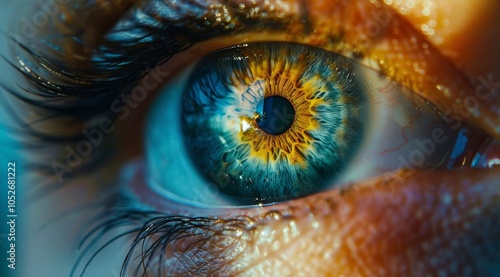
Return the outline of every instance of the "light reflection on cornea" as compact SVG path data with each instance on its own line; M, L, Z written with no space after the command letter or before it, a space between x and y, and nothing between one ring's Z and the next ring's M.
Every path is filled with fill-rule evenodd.
M473 159L471 166L474 168L487 168L492 169L496 165L500 164L500 143L498 140L494 140L488 139L490 140L485 141L483 145L480 148L478 152Z

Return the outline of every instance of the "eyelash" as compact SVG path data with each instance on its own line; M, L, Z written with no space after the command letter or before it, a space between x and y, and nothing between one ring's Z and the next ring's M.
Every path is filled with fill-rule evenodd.
M123 263L121 276L125 276L127 268L131 262L131 256L135 249L141 245L141 255L142 259L135 270L134 276L142 276L138 270L144 265L147 269L150 263L156 256L158 250L186 235L196 235L192 230L199 229L212 230L216 224L214 219L208 218L171 215L162 214L155 211L140 211L129 207L129 202L124 195L110 198L104 205L106 207L103 213L99 215L100 222L83 237L79 247L82 251L82 255L75 262L71 275L74 276L78 267L84 264L80 277L84 275L86 269L98 254L110 243L119 238L137 233L136 237L130 246L127 256ZM97 92L87 101L81 97L83 91L92 91L93 87L107 86L104 81L94 82L92 86L81 88L57 86L49 87L50 81L37 75L32 69L18 67L5 56L3 58L28 81L28 85L19 89L2 85L11 95L34 108L42 114L49 111L50 115L43 119L62 118L69 115L74 116L75 122L89 121L107 109L109 101L102 101ZM59 145L77 142L82 140L82 134L65 136L36 131L36 123L25 122L21 117L16 117L20 126L26 126L25 132L30 137L29 141L36 141L29 148L42 150L47 146ZM39 172L44 172L47 176L47 183L39 186L40 190L34 190L33 194L41 197L59 189L64 185L53 181L51 168L35 162L31 166ZM26 56L38 61L40 67L50 68L56 73L55 62L46 57L36 50L16 42L14 38L10 37L12 41L24 51ZM109 155L109 150L98 152L102 155L93 155L93 159L79 169L79 173L88 170L90 172L106 161L105 157ZM121 226L129 226L129 229L105 242L85 260L86 254L109 232ZM130 75L138 77L129 77L129 81L122 82L118 87L126 87L134 83L142 77L132 70ZM49 101L55 98L66 104L74 99L83 102L75 102L80 105L61 106L51 105ZM149 242L151 237L161 234L163 243L154 243L145 249L144 243ZM105 98L114 99L119 89L106 93ZM38 100L32 99L32 95L38 96ZM95 103L103 103L91 109ZM19 58L21 60L27 61L27 59ZM51 150L45 150L48 154ZM82 207L79 212L86 208Z
M133 270L133 276L145 276L154 269L158 276L181 274L183 276L202 272L215 274L214 265L229 266L234 260L234 252L232 258L225 258L224 251L242 249L241 244L245 245L250 242L250 233L255 226L256 219L241 217L229 219L222 219L206 217L193 217L178 215L170 215L157 212L129 208L132 200L123 194L108 198L103 205L107 207L91 220L92 226L79 244L78 249L80 253L69 276L83 276L93 261L107 247L112 243L123 238L133 238L120 272L120 276L128 276L129 270ZM170 262L168 269L165 256L165 251L169 246L177 255L180 251L175 248L179 242L182 249L180 256L176 256L174 266ZM104 237L121 227L127 227L126 231L115 234L103 241ZM192 259L191 252L208 254L202 255L205 259L196 261ZM224 249L220 252L212 251L214 244ZM136 261L135 251L139 251L139 261ZM222 243L227 239L231 239L229 244ZM208 264L210 264L210 269L202 268ZM188 244L179 241L183 240L189 240ZM96 244L98 249L91 252ZM211 247L203 247L209 243ZM222 269L215 266L216 270ZM190 261L189 265L184 263Z
M59 59L50 56L61 58L61 52L50 40L69 39L69 35L54 34L43 39L37 44L24 43L17 39L15 34L7 37L17 50L16 59L11 60L7 57L2 57L23 76L27 83L19 88L6 88L10 93L23 102L29 105L41 115L42 121L66 117L73 119L65 125L57 126L63 129L69 129L73 126L84 124L89 128L94 128L93 119L105 115L111 102L125 89L131 86L143 77L148 70L167 61L173 56L199 42L223 34L228 35L244 31L257 31L265 26L277 30L285 27L289 20L281 14L279 8L272 11L261 9L259 15L250 4L243 8L238 5L208 7L204 16L189 10L189 3L182 3L188 5L174 10L184 16L184 21L178 21L175 14L170 14L171 17L153 18L161 24L152 24L131 18L121 19L126 23L115 29L109 37L96 52L97 60L87 65L79 63L65 64ZM29 133L31 139L36 140L38 144L32 146L44 150L46 155L51 152L48 148L52 143L67 144L76 143L85 139L81 132L56 134L37 131L36 122L18 122L22 125L29 126L25 131ZM92 155L93 160L88 160L80 168L95 168L109 153L101 152L102 156ZM234 25L219 22L219 11L222 7L232 19L242 19ZM53 174L53 168L33 164L49 176ZM298 17L308 23L306 12ZM134 36L121 35L133 32ZM164 3L165 8L173 8ZM210 27L205 24L212 21ZM54 191L58 186L47 191ZM178 34L186 34L180 38Z
M120 195L106 200L104 211L97 217L98 221L82 239L78 247L81 252L72 269L71 276L76 276L78 269L82 268L79 276L84 276L86 270L101 251L114 241L123 237L131 237L136 234L135 238L130 245L130 249L123 263L120 276L126 276L128 267L134 262L132 255L139 248L141 258L134 271L133 276L141 276L151 269L151 263L156 259L163 260L165 248L170 245L175 245L178 240L186 237L199 237L198 242L207 241L209 237L224 235L223 232L248 229L252 220L243 218L224 220L202 217L194 217L162 214L156 211L144 211L131 208L126 196ZM75 122L89 122L107 110L110 103L123 88L130 86L143 77L142 69L131 69L119 78L122 82L116 82L117 76L109 77L110 71L104 69L114 64L127 62L123 60L114 60L107 63L98 64L96 72L101 73L83 74L77 77L66 73L59 66L56 60L51 59L32 46L23 45L13 37L8 38L22 50L23 55L19 55L17 62L25 66L16 66L15 62L9 61L7 57L2 57L24 77L28 84L23 86L19 85L20 89L6 87L7 91L21 101L29 105L41 114L50 114L41 120L63 118L70 115ZM30 139L37 142L30 147L45 150L48 154L47 146L76 143L84 138L82 134L56 135L36 130L36 123L24 122L22 118L18 118L19 123L28 127L26 131ZM51 168L35 162L32 166L47 176L47 182L33 190L32 194L41 197L59 189L66 184L53 182L53 173ZM103 163L111 150L101 151L79 169L79 174L86 170L92 171ZM51 85L63 82L64 78L76 78L91 81L82 86L73 86ZM106 235L125 225L127 230L104 241ZM108 75L107 79L91 77L96 75ZM165 269L159 265L156 269L160 274ZM46 72L53 74L48 77L43 77ZM195 273L199 268L191 268ZM97 245L98 249L90 252ZM78 212L85 210L83 206ZM159 239L152 241L157 235ZM161 60L157 64L165 61Z

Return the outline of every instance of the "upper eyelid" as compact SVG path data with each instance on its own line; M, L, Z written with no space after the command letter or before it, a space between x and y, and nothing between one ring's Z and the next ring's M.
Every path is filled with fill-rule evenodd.
M471 85L456 67L440 55L439 51L430 44L423 35L414 29L397 13L393 12L391 8L379 3L373 4L363 0L346 1L328 2L328 3L309 1L302 5L290 5L291 8L283 12L273 11L274 17L266 17L267 21L257 17L249 17L241 24L229 28L225 25L215 24L217 32L211 31L209 37L199 31L183 32L202 25L208 13L215 22L221 17L218 12L232 9L236 15L245 16L234 3L223 5L210 5L211 9L196 15L198 22L194 24L190 21L183 23L190 25L183 29L169 28L179 22L179 17L173 17L175 21L167 18L168 24L158 28L157 22L161 12L150 8L169 4L163 1L143 1L137 6L130 9L128 15L121 18L116 26L132 26L132 32L137 26L141 31L154 32L155 36L148 37L148 43L141 45L133 40L104 41L99 51L105 51L97 63L79 62L72 66L78 68L77 73L69 74L69 77L77 76L84 80L94 79L88 83L70 83L70 89L60 90L55 75L54 80L43 78L35 83L46 89L48 81L57 86L48 87L54 94L75 91L95 96L105 88L111 99L131 82L116 82L116 80L139 80L144 71L168 60L177 53L188 48L198 42L223 34L250 33L256 29L271 26L287 37L285 40L297 40L343 54L351 52L363 61L375 61L375 67L379 67L385 74L421 95L443 111L451 107L454 98L465 99L472 90ZM141 10L145 10L153 14L147 24L134 25L133 15L141 14ZM486 125L477 113L462 121L471 121L484 128L492 134L494 127ZM56 66L60 61L50 60L50 56L44 60L51 69L60 74ZM122 60L116 57L135 57L132 63L119 64ZM366 34L372 24L378 24L379 32ZM304 5L309 6L309 15L304 22L304 13L300 9ZM479 114L489 112L481 105ZM324 9L316 9L313 5L325 5ZM46 30L43 34L50 38L50 31ZM185 35L179 42L179 33ZM40 75L34 69L30 74ZM81 68L86 68L81 76ZM79 24L78 20L69 23ZM91 77L85 79L85 73ZM201 29L205 32L211 28ZM296 35L302 31L306 34ZM306 33L312 30L316 32Z
M402 16L389 7L379 3L371 4L367 1L357 0L343 5L343 1L327 4L325 9L317 9L310 13L307 28L299 24L297 20L291 20L284 32L272 32L263 40L281 41L290 41L309 44L359 59L366 65L380 70L389 77L407 87L430 102L442 112L449 116L449 111L454 109L455 99L462 100L466 99L474 90L471 83L457 67L434 47L421 32L417 30ZM477 127L486 129L489 134L495 136L495 127L490 121L488 126L480 115L491 113L485 105L481 105L478 112L472 108L464 107L470 113L465 116L452 112L452 116L459 117L461 123L470 124ZM235 40L228 39L226 44L220 45L218 48L246 42L256 42L249 36L254 35L258 40L262 40L262 33L255 34L250 31ZM316 31L309 33L302 33L297 30L309 30L311 27ZM367 32L371 26L377 27L376 32ZM310 1L309 4L323 3ZM304 16L301 12L296 16Z
M49 38L54 36L59 44L54 45L65 50L58 58L51 47L44 47L41 51L28 49L28 57L61 74L57 67L62 62L67 62L65 70L71 73L67 77L79 77L79 83L70 83L70 88L77 91L70 95L84 95L87 89L87 96L92 96L95 91L102 94L96 87L102 83L93 85L91 81L99 80L99 76L113 77L116 85L116 78L123 77L124 72L128 75L126 79L130 80L133 75L137 76L147 69L169 59L174 55L198 42L214 37L258 30L265 28L288 30L299 27L306 31L310 31L306 24L300 22L311 22L303 11L282 11L278 8L273 11L262 9L257 13L253 12L253 8L248 6L244 9L234 7L235 3L230 3L226 5L206 5L204 14L190 14L184 10L182 15L171 15L167 18L161 18L161 10L152 13L149 5L167 9L168 3L161 1L142 1L138 7L131 8L128 14L115 23L115 28L111 30L107 40L103 40L99 48L93 50L99 54L99 61L93 62L82 60L75 62L71 60L75 54L78 59L86 59L80 53L72 53L74 46L65 45L68 40L71 45L75 43L71 37L77 37L83 40L83 47L101 41L101 34L95 29L102 27L102 23L87 26L88 31L81 35L77 34L82 27L80 22L86 22L90 16L88 12L71 21L61 21L63 17L54 18L52 24L47 24L46 28L52 27L54 29L42 31L44 35L37 39L47 39L49 43L54 43ZM226 7L232 9L228 16L231 21L224 24L215 23L221 18L220 10L227 11ZM132 60L132 64L122 65L114 64L121 61L118 56L127 57ZM136 14L148 13L143 10L149 11L150 20L136 19ZM327 36L339 37L344 28L331 33ZM188 31L180 41L173 38L179 36L179 31ZM123 12L124 4L116 13L112 13L112 18ZM343 43L334 43L335 49L327 49L341 52L338 46ZM88 10L106 14L106 11L96 10L94 6ZM211 21L210 25L200 30L200 26ZM85 37L88 32L97 36L92 38ZM147 38L147 43L141 41L140 34ZM54 92L64 93L52 85ZM61 25L65 27L65 32L56 27ZM151 56L151 47L158 51ZM112 71L119 71L122 75L113 74ZM250 14L252 18L241 19ZM29 44L23 44L19 46L32 46ZM156 26L162 21L162 27ZM344 6L343 13L348 13ZM173 30L169 25L176 26ZM139 63L139 68L133 69ZM206 31L212 34L207 36ZM66 13L71 12L61 9Z
M126 86L142 77L145 71L169 59L176 54L192 46L195 42L206 39L206 34L199 34L211 29L200 30L196 28L192 29L191 22L179 23L179 18L175 18L158 26L159 21L155 21L152 25L144 24L134 16L141 12L141 8L147 8L147 4L163 3L160 1L141 1L137 7L130 8L128 15L114 23L116 28L108 33L108 38L104 38L106 33L99 29L110 30L101 21L94 25L85 25L93 15L98 14L108 15L113 18L123 15L123 11L133 0L119 6L118 11L97 9L100 4L88 5L88 12L84 7L77 6L76 11L69 10L69 6L60 5L58 10L68 16L50 17L51 21L42 29L37 31L38 36L31 40L26 40L21 31L11 36L20 60L13 62L26 77L31 80L34 87L51 95L86 97L96 97L103 94L117 94ZM211 36L218 36L217 32L211 31ZM92 54L88 53L89 47L93 47ZM218 27L212 29L221 31ZM125 32L124 37L118 37ZM254 24L259 20L253 19ZM95 35L90 38L88 34ZM83 10L82 14L76 13ZM64 49L63 53L58 49ZM147 39L147 43L142 38ZM82 32L83 27L86 31Z

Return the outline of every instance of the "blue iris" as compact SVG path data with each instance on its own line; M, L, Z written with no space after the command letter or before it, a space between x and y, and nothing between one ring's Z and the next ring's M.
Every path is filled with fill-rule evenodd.
M222 193L240 204L270 203L306 195L322 190L334 180L346 167L358 149L363 135L363 117L367 108L364 100L366 96L349 59L322 49L292 43L259 43L224 49L214 53L201 60L193 71L182 96L181 121L183 138L192 163L199 173Z

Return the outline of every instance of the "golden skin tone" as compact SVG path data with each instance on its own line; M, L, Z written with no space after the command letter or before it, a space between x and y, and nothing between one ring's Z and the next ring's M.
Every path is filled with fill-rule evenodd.
M461 256L474 255L461 241L470 236L480 233L484 236L477 244L488 244L488 240L498 239L498 229L484 228L481 224L498 217L499 202L499 170L458 169L450 172L394 172L372 180L351 184L348 190L338 189L270 207L220 213L221 218L242 214L254 216L257 222L266 222L252 232L252 238L240 258L226 263L223 268L228 274L271 275L277 272L286 273L309 272L313 275L350 276L405 276L412 272L437 274L442 271L455 275L452 266L453 258L443 261L436 266L431 261L436 249L428 245L433 241L442 241L437 248L441 251L448 250ZM393 4L394 11L402 11L403 15L397 15L390 24L399 24L396 33L392 25L384 26L387 30L366 41L355 32L346 34L346 41L359 47L365 58L376 61L374 65L396 80L408 86L444 111L452 109L455 99L466 99L481 82L478 76L498 76L500 59L497 53L500 41L495 39L495 28L499 23L495 16L500 7L492 1L454 3L452 12L448 11L450 4L446 1L434 1L430 15L422 14L424 1L415 1L415 6L409 8L403 4ZM462 120L498 139L500 135L495 128L499 123L500 118L494 108L498 106L499 98L493 97L487 101L479 101L478 114L464 112L459 114ZM266 40L266 34L243 34L238 36L204 44L201 48L176 56L164 66L174 71L185 66L189 56L199 56L224 46L256 40ZM331 15L336 2L323 6L311 1L308 6L317 25L335 29L335 21ZM329 50L347 54L348 46L326 45L320 37L304 36L300 42L321 46ZM78 180L73 184L51 196L55 198L73 194L88 182ZM382 5L378 8L367 1L353 1L361 5L366 13L392 8ZM367 22L355 8L354 15L345 22ZM264 216L272 209L290 217L286 219ZM415 77L416 71L413 61L421 62L426 74ZM433 19L438 20L432 32L422 26ZM417 40L415 48L400 45L413 37ZM274 36L274 40L291 41L291 36ZM400 62L399 72L391 70L391 65ZM273 237L272 243L260 239ZM95 193L89 193L87 198L94 199ZM443 193L447 193L446 201L441 201ZM266 227L275 230L272 237ZM462 263L458 268L464 270L467 265ZM216 211L197 212L201 215ZM125 146L135 140L124 141ZM398 43L392 44L394 38Z

